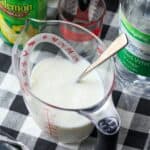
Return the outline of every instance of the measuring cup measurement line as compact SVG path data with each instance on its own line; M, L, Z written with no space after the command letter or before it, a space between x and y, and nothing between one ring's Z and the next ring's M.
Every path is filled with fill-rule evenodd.
M101 55L96 61L85 69L82 74L78 77L77 82L80 82L83 77L87 75L87 74L93 70L98 66L104 62L112 56L127 44L127 39L125 34L123 32L121 35L114 40L111 44Z
M27 89L26 86L27 88L30 84L29 83L28 74L30 74L29 70L27 69L28 59L29 56L31 51L39 44L43 42L46 42L51 43L55 45L61 49L62 51L70 61L75 62L79 61L80 58L78 54L73 48L72 46L71 46L64 40L58 36L54 34L48 33L42 33L33 37L26 43L24 48L21 54L20 66L21 70L19 71L21 71L19 76L20 76L23 82L22 83L22 89Z
M25 49L32 49L30 48L34 49L39 43L46 42L51 43L55 45L61 49L62 51L67 57L69 59L73 62L77 62L80 58L78 54L71 45L70 45L64 40L58 36L54 34L48 33L41 33L33 37L29 40L25 46L24 50Z

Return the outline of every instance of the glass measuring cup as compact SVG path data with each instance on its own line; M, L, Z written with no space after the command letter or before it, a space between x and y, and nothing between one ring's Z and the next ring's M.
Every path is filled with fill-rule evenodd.
M94 126L96 127L98 131L109 136L114 134L118 132L120 125L120 119L118 114L112 102L111 95L114 83L114 76L113 63L110 59L95 69L95 73L97 77L101 79L102 94L97 101L92 100L87 103L83 106L78 105L78 107L63 105L64 106L53 103L55 96L55 90L49 90L48 94L50 94L47 100L38 96L38 91L36 94L32 90L32 86L37 82L32 82L32 74L39 63L45 60L50 60L54 58L60 58L75 65L75 66L83 60L86 60L86 62L91 63L96 60L103 51L105 49L103 44L98 37L86 29L78 25L69 22L63 21L43 21L34 19L30 19L26 21L26 25L24 29L17 40L13 48L12 61L13 59L13 67L18 78L19 79L22 92L26 105L28 108L30 113L41 129L50 135L50 139L56 142L69 143L75 143L80 142L84 139L89 136L92 131ZM56 68L56 64L60 65L58 72L54 77L56 82L58 80L65 74L65 67L62 69L61 63L55 61L55 63L47 68L48 69L41 73L42 75L50 71L54 68ZM61 90L64 91L65 93L65 87L63 87L56 91L57 96L61 94ZM72 35L65 34L66 28L72 29ZM74 30L79 30L80 36L73 33ZM31 30L33 26L36 28L36 32L32 33ZM69 91L67 91L65 96L70 95L70 99L72 95ZM43 82L45 78L38 78L37 81L41 81ZM78 102L84 101L79 97ZM52 78L50 83L53 83L55 87L55 85ZM81 88L81 92L80 94L84 95ZM78 39L78 45L76 40L73 39ZM49 99L52 99L52 101L48 102ZM72 68L72 72L76 68ZM61 102L62 102L61 97L59 97ZM46 82L43 89L48 82ZM66 102L64 100L62 104ZM74 79L77 79L77 75L76 77Z

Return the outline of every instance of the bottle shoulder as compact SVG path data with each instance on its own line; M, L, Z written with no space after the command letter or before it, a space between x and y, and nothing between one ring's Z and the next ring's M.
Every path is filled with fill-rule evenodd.
M136 0L131 0L133 1L125 0L127 1L122 1L120 5L120 8L121 12L125 17L134 27L147 34L150 34L150 12L149 14L150 6L150 2L145 3L145 0L141 0L138 4ZM146 4L148 3L149 5Z

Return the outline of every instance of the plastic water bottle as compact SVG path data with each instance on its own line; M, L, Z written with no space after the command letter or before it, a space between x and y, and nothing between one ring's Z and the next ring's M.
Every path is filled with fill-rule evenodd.
M150 99L150 0L122 0L120 5L119 18L119 23L120 25L119 32L125 32L128 38L128 45L120 51L119 52L116 57L115 61L116 67L116 75L121 84L122 87L133 93L137 95L146 97Z

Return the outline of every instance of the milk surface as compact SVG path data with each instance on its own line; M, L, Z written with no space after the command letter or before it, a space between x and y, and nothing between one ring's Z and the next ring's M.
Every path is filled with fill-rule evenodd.
M60 107L77 109L82 108L86 108L98 103L102 98L104 95L104 91L102 82L100 78L97 73L93 71L82 80L81 83L76 83L76 81L78 77L82 72L89 64L86 60L82 59L76 63L73 63L61 57L54 57L56 58L51 58L45 59L38 63L34 68L31 74L31 89L32 93L36 95L39 98L47 103ZM54 110L56 115L55 116L55 122L56 126L62 130L63 129L68 129L66 128L73 130L74 128L79 129L79 133L81 134L83 128L85 128L89 129L89 127L90 121L86 118L74 112L67 112Z

